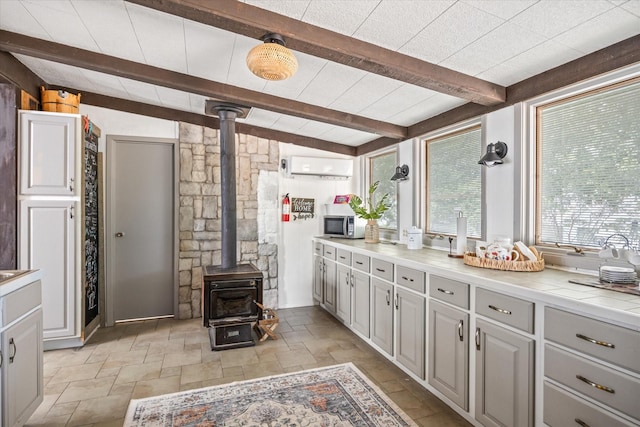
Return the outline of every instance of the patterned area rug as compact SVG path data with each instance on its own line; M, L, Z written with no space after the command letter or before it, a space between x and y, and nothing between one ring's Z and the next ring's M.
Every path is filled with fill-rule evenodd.
M348 363L323 368L199 389L130 401L124 427L210 426L242 427L329 426L416 426L416 424L352 364Z

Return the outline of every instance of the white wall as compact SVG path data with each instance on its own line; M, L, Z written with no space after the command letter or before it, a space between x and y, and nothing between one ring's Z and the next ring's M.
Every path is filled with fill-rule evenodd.
M359 162L354 160L354 178L346 180L331 180L314 177L302 177L288 178L281 168L279 174L279 191L280 203L285 194L289 193L289 198L315 198L315 217L311 219L286 222L280 221L279 246L278 251L279 279L278 308L284 308L313 305L312 290L312 247L311 238L322 233L322 218L324 214L325 204L332 203L335 195L355 193L358 187L360 172ZM297 146L290 144L280 143L280 159L286 158L293 155L320 157L352 158L333 153Z

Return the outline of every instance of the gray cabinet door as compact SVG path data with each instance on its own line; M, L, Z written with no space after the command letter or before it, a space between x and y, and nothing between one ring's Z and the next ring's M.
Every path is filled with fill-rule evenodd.
M2 372L3 389L2 402L3 407L0 412L4 418L0 424L4 426L23 425L43 400L43 369L42 310L38 309L12 325L2 333L2 353L3 357Z
M352 324L355 330L356 330L368 338L370 334L370 279L368 275L357 272L352 272L353 286L353 294L352 292L353 303Z
M425 298L421 296L413 294L397 287L395 302L395 307L397 312L396 333L396 360L424 380L424 358L425 350L424 341L425 309Z
M337 297L336 314L345 324L350 325L351 323L351 268L342 264L338 264L337 269Z
M469 314L432 300L429 304L429 377L428 381L435 388L463 409L468 411L468 348Z
M324 278L324 303L326 307L330 312L335 313L336 311L336 296L337 276L336 265L335 261L331 261L326 259L324 261L324 267L325 271Z
M475 418L485 426L532 426L534 417L533 404L534 395L533 391L534 383L534 340L479 319L476 324L476 393L475 397L476 411Z
M393 355L393 285L374 278L372 281L372 310L371 341L390 355Z
M324 266L322 257L318 256L314 256L313 284L313 298L322 304L323 302L323 292L324 270Z

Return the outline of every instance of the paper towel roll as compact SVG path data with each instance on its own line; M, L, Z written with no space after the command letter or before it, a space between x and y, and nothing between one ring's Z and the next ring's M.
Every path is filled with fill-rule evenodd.
M456 238L457 246L456 251L457 255L463 255L465 251L467 244L467 218L461 216L456 218L457 220L457 230L456 234L457 240Z

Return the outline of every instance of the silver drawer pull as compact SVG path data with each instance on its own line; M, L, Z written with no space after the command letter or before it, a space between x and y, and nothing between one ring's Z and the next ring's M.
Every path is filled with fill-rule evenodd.
M461 319L458 324L458 328L457 326L459 339L461 341L464 341L463 328L463 320Z
M378 268L376 268L376 271L381 272L385 272L386 270Z
M587 423L578 418L575 418L574 421L578 424L583 427L590 427Z
M414 280L414 279L403 276L401 278L406 281L413 282Z
M601 385L593 382L586 378L580 375L576 375L576 378L597 389L608 392L609 393L615 393L615 390L606 386Z
M502 309L492 305L488 305L489 308L500 313L510 315L512 314L512 312L508 310Z
M356 264L361 265L363 265L363 262L357 261L356 260Z
M340 259L345 259L347 258L343 256L339 256Z
M610 348L615 348L615 345L603 341L599 341L581 334L577 333L576 336L577 337L581 339L592 343L598 345Z
M444 293L448 295L454 295L454 292L453 291L445 290L441 288L437 288L438 291Z

